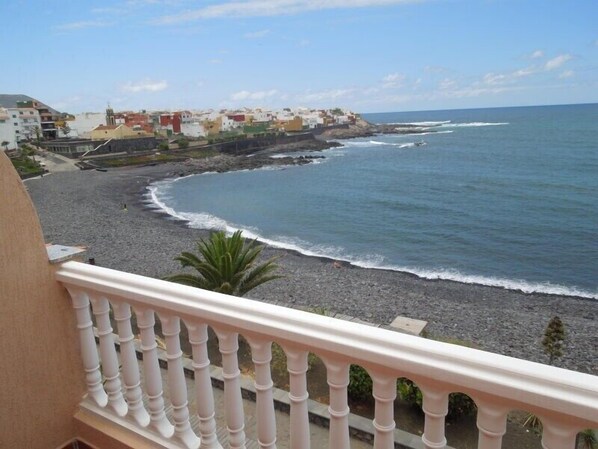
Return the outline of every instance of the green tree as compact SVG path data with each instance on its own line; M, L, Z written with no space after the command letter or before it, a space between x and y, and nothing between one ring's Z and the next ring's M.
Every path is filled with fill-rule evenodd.
M549 355L549 364L552 365L555 359L562 356L565 337L565 329L561 320L557 315L550 320L544 333L544 337L542 343L544 350Z
M241 231L237 231L232 236L228 237L221 231L212 234L209 240L200 239L197 243L197 250L199 255L189 252L184 252L176 258L183 268L190 267L197 271L197 275L184 273L165 277L166 280L221 293L237 296L242 296L256 287L266 282L282 277L273 272L279 267L274 263L275 257L258 264L257 260L264 246L256 245L254 241L246 244Z
M34 130L36 137L37 146L40 147L41 143L42 130L41 129L39 126L35 126Z
M581 444L581 449L598 449L598 437L595 431L591 429L586 429L579 433L577 439L577 443L576 447L580 447L579 444Z
M6 151L7 149L8 151L8 146L9 142L5 140L1 142L0 146L4 146Z

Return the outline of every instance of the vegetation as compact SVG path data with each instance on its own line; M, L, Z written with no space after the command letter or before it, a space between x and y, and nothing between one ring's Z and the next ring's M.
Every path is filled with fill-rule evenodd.
M179 149L185 149L189 147L189 141L187 138L181 137L176 140L177 146L178 144Z
M542 343L545 352L549 357L549 364L552 365L555 360L563 355L563 349L565 337L565 329L563 324L559 317L555 316L550 321L545 331Z
M264 283L282 277L273 273L278 267L274 262L274 258L258 264L256 262L264 247L255 244L255 241L246 244L239 230L229 237L222 231L212 234L209 240L200 239L197 243L197 249L199 256L190 252L184 252L174 259L180 262L183 268L193 268L198 275L184 273L166 277L166 280L221 293L237 296L242 296L256 287Z
M478 409L475 403L468 395L462 393L452 393L449 395L447 419L454 419L471 415ZM423 395L420 389L416 386L414 382L408 379L403 378L398 380L398 394L400 398L409 404L421 410L423 399Z
M110 159L105 159L93 161L97 164L104 167L115 167L139 165L157 163L180 161L184 161L190 158L195 158L197 159L210 157L216 155L216 151L208 149L195 149L182 152L175 151L159 154L139 155L135 156Z
M168 142L162 142L158 144L158 149L162 151L169 150L169 146Z
M360 401L372 399L373 381L365 369L357 365L351 365L349 374L350 378L348 389L348 394L351 399L355 401ZM473 414L477 409L475 402L468 396L462 393L450 393L449 398L448 413L447 418L452 419ZM405 378L397 379L397 396L406 403L421 410L423 399L423 394L413 381ZM438 340L469 347L475 347L475 344L471 342L457 339L433 338Z
M9 142L5 140L1 142L0 146L6 147L5 148L5 150L8 150L8 146Z
M598 449L598 437L595 431L591 429L586 429L578 434L577 443L577 449Z
M19 156L11 158L13 165L21 177L22 178L27 178L40 175L44 173L44 170L34 158L32 149L25 148L21 150L21 151Z
M373 388L373 381L365 369L358 365L351 365L349 371L349 376L348 395L351 400L356 401L364 401L371 400Z

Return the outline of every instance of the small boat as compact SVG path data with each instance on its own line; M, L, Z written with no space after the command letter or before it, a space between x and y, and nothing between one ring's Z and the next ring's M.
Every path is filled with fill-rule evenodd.
M417 146L417 147L426 145L426 142L422 140L423 141L415 142L415 146Z

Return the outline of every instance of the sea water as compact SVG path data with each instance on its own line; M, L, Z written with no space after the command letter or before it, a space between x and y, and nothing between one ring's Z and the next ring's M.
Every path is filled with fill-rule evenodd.
M244 234L274 246L297 250L304 254L344 260L363 267L404 271L423 277L497 286L531 292L540 292L598 298L598 104L581 105L363 114L363 118L374 123L416 124L421 134L385 135L340 141L344 146L321 152L326 158L309 165L215 174L211 173L158 182L149 188L153 201L174 217L189 221L189 226L213 229L244 229Z

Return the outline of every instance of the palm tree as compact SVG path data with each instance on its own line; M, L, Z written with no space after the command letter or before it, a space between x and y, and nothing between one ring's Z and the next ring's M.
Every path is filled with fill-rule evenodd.
M598 449L598 437L595 431L591 429L586 429L578 434L576 447L578 447L581 442L581 449Z
M236 231L231 237L226 237L225 233L221 231L212 234L209 240L200 239L197 243L197 248L199 255L189 252L183 252L174 260L178 260L183 268L190 267L197 271L198 275L185 273L169 276L164 279L199 288L236 296L242 296L256 287L266 282L282 277L272 273L279 267L274 263L275 257L256 265L256 260L263 250L263 246L255 245L255 240L246 245L240 231Z

